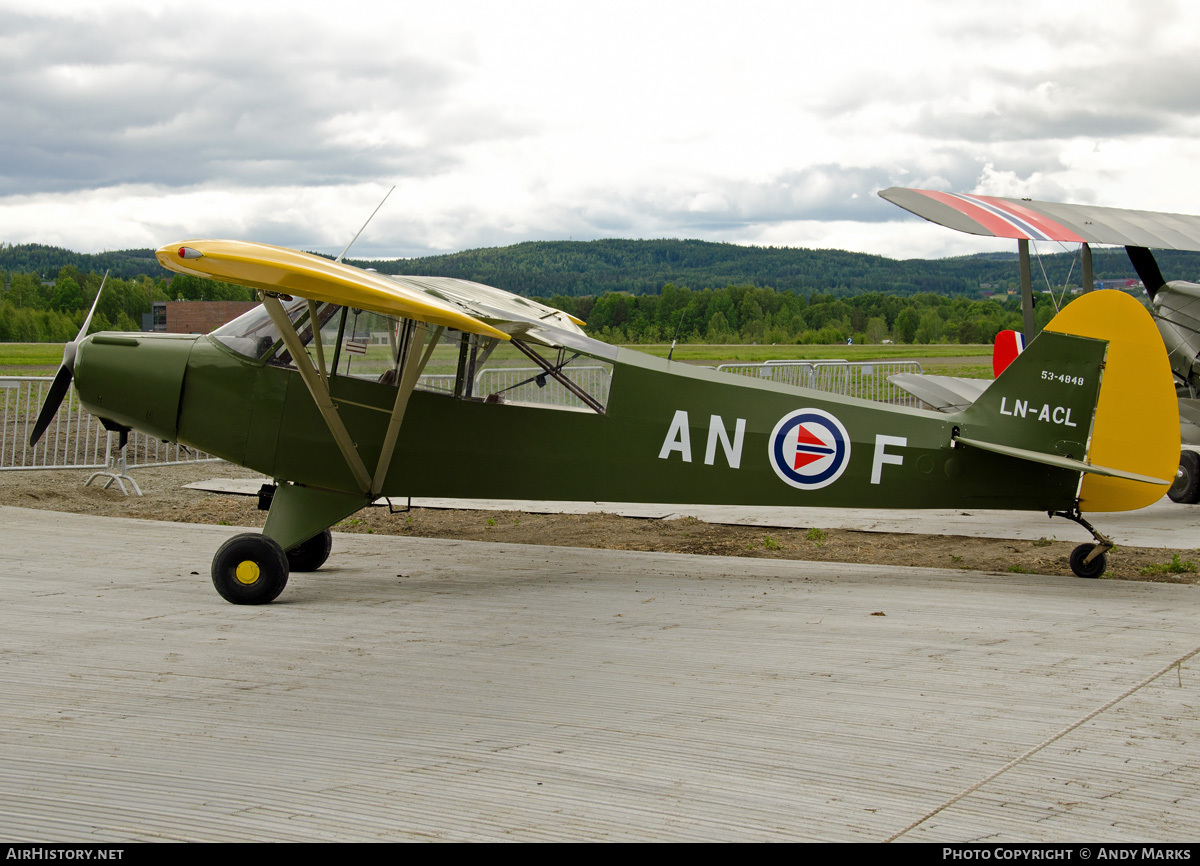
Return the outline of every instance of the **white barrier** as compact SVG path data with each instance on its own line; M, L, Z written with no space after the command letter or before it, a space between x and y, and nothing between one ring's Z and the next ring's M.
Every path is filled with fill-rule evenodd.
M50 377L11 377L0 377L0 470L60 468L91 469L106 467L112 449L118 444L118 434L105 430L100 422L80 405L71 386L56 415L36 446L29 446L29 438L52 381ZM181 445L163 442L132 431L125 449L125 464L129 467L186 463L218 459Z
M928 408L923 402L888 381L888 377L898 373L923 373L923 369L918 361L881 361L851 362L843 360L823 361L769 361L759 364L725 364L718 367L718 371L761 378L774 382L892 404L920 408Z
M559 382L539 368L492 367L482 371L476 376L474 392L477 397L498 393L507 401L536 404L586 408L584 403ZM611 380L611 369L603 366L568 366L562 369L563 374L601 405L607 405Z

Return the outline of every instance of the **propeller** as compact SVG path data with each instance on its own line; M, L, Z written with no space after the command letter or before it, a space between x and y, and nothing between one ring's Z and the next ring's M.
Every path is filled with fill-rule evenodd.
M46 399L41 408L30 437L30 447L36 445L54 417L66 395L72 381L75 361L79 344L87 334L88 329L108 276L107 270L92 306L76 338L65 344L62 363L53 380Z

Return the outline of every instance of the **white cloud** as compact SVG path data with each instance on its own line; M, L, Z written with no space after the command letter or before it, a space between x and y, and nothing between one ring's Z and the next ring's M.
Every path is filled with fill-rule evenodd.
M155 245L186 236L235 236L337 252L392 182L399 188L355 250L356 255L410 255L547 238L690 237L746 243L840 247L904 256L981 251L981 241L930 226L878 200L881 186L906 185L1193 212L1188 183L1200 121L1200 67L1189 39L1200 13L1178 3L1020 2L999 12L981 4L750 2L733 9L724 3L615 2L597 6L536 2L369 3L61 2L0 2L0 240L56 242L80 250Z

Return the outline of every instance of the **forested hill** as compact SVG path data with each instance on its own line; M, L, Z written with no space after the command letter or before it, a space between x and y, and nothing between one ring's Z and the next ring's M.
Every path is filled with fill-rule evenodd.
M690 240L612 240L582 241L541 241L427 257L386 261L353 261L361 267L373 267L382 272L462 277L520 294L540 297L598 295L608 292L655 294L668 284L699 289L749 284L809 295L815 292L843 297L868 292L907 296L925 292L978 297L981 291L1015 288L1018 278L1015 253L988 254L933 260L898 260L854 252L778 247L754 247ZM0 272L36 274L43 280L53 280L65 265L84 273L111 270L115 278L168 277L149 249L86 254L38 244L0 245ZM1054 288L1079 282L1080 268L1077 251L1042 256L1034 262L1035 283L1044 288L1043 269ZM1098 279L1123 280L1136 276L1123 250L1097 249L1094 255L1094 271ZM1167 279L1200 279L1200 253L1155 252Z
M754 247L690 240L600 240L587 242L557 241L527 242L507 247L471 250L453 254L386 262L355 262L387 273L450 276L474 280L520 294L544 297L594 295L618 291L638 295L659 293L666 284L698 289L747 284L809 295L815 292L844 297L869 292L908 296L920 293L978 296L982 290L1011 288L1019 284L1016 253L989 254L933 260L898 260L856 252L779 247ZM1122 280L1136 277L1126 255L1119 250L1095 250L1094 269L1098 279ZM1067 281L1079 282L1080 267L1077 253L1060 253L1041 257L1051 283L1060 289ZM1171 254L1191 258L1182 264L1188 273L1200 274L1200 254ZM1164 273L1175 276L1161 254Z
M38 244L0 245L0 271L10 273L33 273L46 280L53 280L63 267L72 266L82 273L111 271L113 277L132 279L145 275L155 277L169 277L170 273L159 265L152 249L139 249L107 252L96 254L77 253L63 248Z

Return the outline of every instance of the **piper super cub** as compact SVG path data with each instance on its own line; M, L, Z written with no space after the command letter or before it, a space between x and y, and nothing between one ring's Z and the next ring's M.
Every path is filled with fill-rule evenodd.
M267 604L284 590L290 571L317 570L331 552L331 526L380 497L429 496L793 506L1018 509L1061 515L1086 527L1095 539L1074 549L1070 566L1081 578L1101 575L1112 542L1084 520L1083 513L1137 509L1161 498L1175 476L1180 444L1175 395L1163 341L1143 306L1122 292L1093 292L1068 305L969 408L953 416L793 387L664 360L593 340L568 314L494 288L459 279L383 275L294 250L231 240L185 240L158 249L158 261L173 271L240 284L260 291L261 306L207 335L101 333L72 340L32 434L40 439L73 379L82 404L114 431L136 430L202 450L276 479L263 532L235 536L216 550L211 571L216 590L231 603ZM525 399L518 388L491 386L481 373L508 357L534 367L526 387L559 394L555 403Z

